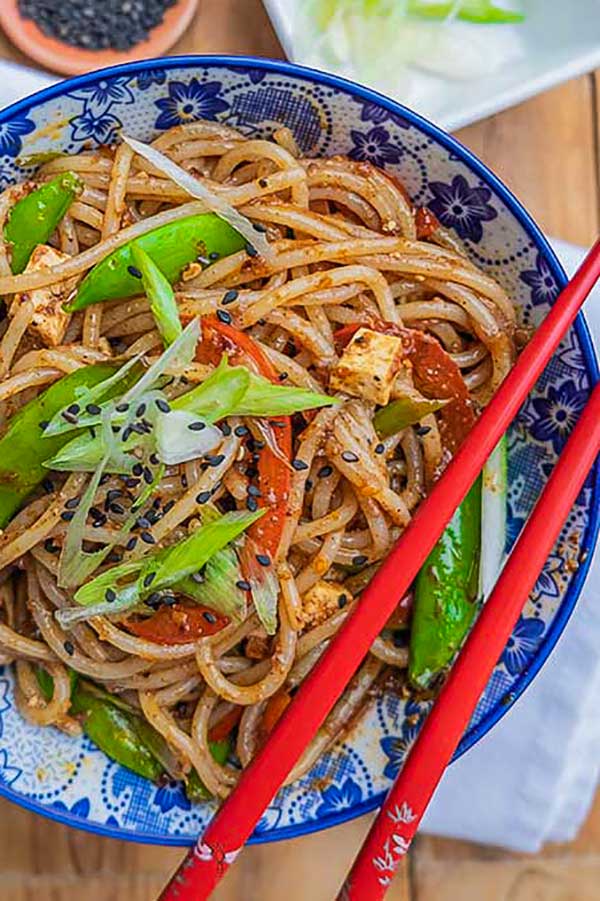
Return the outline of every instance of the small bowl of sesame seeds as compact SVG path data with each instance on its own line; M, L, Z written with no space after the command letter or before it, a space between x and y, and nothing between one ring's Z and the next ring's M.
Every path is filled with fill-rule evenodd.
M32 59L49 69L64 74L76 74L165 53L181 36L189 25L197 8L198 0L63 0L59 3L54 0L3 0L0 4L0 24L11 41Z

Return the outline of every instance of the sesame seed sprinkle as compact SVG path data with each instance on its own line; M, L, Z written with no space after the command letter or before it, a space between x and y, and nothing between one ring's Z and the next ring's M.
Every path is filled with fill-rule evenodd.
M142 272L136 267L130 264L127 268L129 274L133 277L137 279L141 279L142 277Z
M238 291L234 289L229 289L224 295L221 301L222 305L227 305L234 302L239 297Z
M359 459L355 452L349 451L345 451L340 455L345 462L352 463L358 462Z
M222 323L227 324L231 324L232 318L230 314L224 310L218 308L217 313L217 317Z

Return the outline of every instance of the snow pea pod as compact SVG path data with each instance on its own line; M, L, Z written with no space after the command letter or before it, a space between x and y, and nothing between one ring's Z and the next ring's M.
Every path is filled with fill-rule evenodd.
M431 686L435 678L449 666L460 647L478 610L480 556L481 552L481 496L482 488L480 476L468 493L420 571L415 583L414 609L411 633L409 665L409 678L414 688L425 689Z
M219 257L227 256L243 248L245 244L243 237L213 212L186 217L159 227L118 248L95 266L82 281L74 299L65 309L72 312L106 300L121 299L141 293L142 287L133 252L135 247L140 247L160 269L171 285L178 280L186 267L200 256L209 260L215 255Z
M12 245L11 266L13 274L20 274L26 267L32 252L37 245L46 243L61 221L75 198L81 192L83 185L77 175L71 172L65 172L28 194L14 205L4 231L5 240Z
M73 433L44 437L43 428L59 411L76 402L79 390L83 388L90 388L114 374L116 367L103 363L80 368L58 380L37 397L28 403L11 418L0 442L0 528L4 527L28 496L43 480L48 474L48 470L44 468L43 463L53 457L73 437Z

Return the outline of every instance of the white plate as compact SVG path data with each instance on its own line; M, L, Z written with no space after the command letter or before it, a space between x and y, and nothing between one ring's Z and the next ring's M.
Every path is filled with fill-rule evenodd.
M522 25L464 26L482 30L491 53L499 52L506 57L511 46L515 57L501 69L485 77L468 80L451 80L433 76L411 68L411 83L407 89L400 92L391 84L368 84L431 119L448 130L454 130L518 103L559 83L600 66L600 1L594 0L523 0L527 20ZM327 70L331 68L314 50L310 58L298 58L294 52L294 12L302 0L263 0L279 38L289 58L294 62ZM337 70L338 74L361 81L360 73Z

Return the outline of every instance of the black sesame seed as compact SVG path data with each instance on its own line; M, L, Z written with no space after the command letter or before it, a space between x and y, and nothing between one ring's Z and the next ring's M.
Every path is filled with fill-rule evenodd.
M265 233L268 231L267 230L266 226L261 223L254 223L253 226L254 230L260 233Z
M48 420L44 420L39 422L39 428L43 431L49 426L49 422Z
M177 598L173 595L164 595L162 598L162 604L165 606L172 606L177 603Z
M368 557L365 555L359 554L361 555L355 555L352 559L352 564L355 566L361 566L368 562Z
M129 438L134 430L131 426L127 426L124 430L122 435L121 438L122 442L126 442Z
M247 493L252 496L257 497L262 497L261 492L259 488L257 486L253 485L249 485L247 489Z
M247 243L245 247L246 252L250 257L254 257L258 256L258 252L256 248L251 244Z
M116 593L112 588L108 588L105 593L105 600L109 603L113 603L116 599Z
M78 420L77 421L77 416L67 411L63 411L62 413L62 417L67 421L72 424L76 424Z
M150 532L146 531L142 531L140 535L142 541L148 544L155 544L156 542L155 538Z
M163 509L163 513L165 514L169 512L174 506L175 505L175 501L174 500L170 500L164 505Z
M416 427L415 431L418 436L422 437L426 435L430 432L431 432L431 427L429 426L420 426Z
M260 565L264 566L268 566L271 564L271 560L269 556L265 554L256 554L256 559Z
M208 256L210 261L215 261L219 259L221 254L217 251L211 251Z
M153 465L158 465L160 462L158 455L156 453L152 453L149 458L149 462Z
M107 557L107 562L114 563L120 563L122 560L122 554L117 551L111 551Z
M106 473L101 476L99 484L102 486L104 485L110 480L111 476L109 473Z
M114 502L109 505L109 511L116 515L125 515L125 509L120 503Z
M222 305L227 305L235 301L238 297L238 291L234 289L229 289L224 295L221 301Z
M246 504L247 509L251 512L255 512L258 508L258 504L256 499L252 497L248 497Z
M125 546L126 550L130 551L134 549L137 543L138 538L134 536L130 538Z
M312 489L314 484L312 480L311 479L307 479L305 485L306 490L309 491Z
M99 517L92 522L92 528L99 528L106 524L107 518L105 514L101 513Z
M123 495L122 489L110 489L106 494L106 502L109 504L116 500L118 498Z
M228 436L230 435L232 430L230 425L226 422L224 422L219 425L220 432L221 431L224 436Z
M202 504L207 503L211 496L211 491L202 491L197 495L195 499L197 504Z
M231 324L232 320L231 315L226 311L218 308L217 313L217 317L222 323L227 324Z
M113 434L117 434L121 431L121 427L116 425L111 425L111 427Z
M130 264L127 268L130 275L137 279L141 279L142 277L142 272L136 267Z
M149 467L145 466L143 473L143 478L147 485L151 485L154 481L154 477L152 472Z
M134 488L138 487L140 483L139 479L135 478L127 477L129 478L125 478L124 483L127 488Z
M136 412L136 417L140 418L144 416L144 414L146 411L146 403L142 403L137 407Z
M318 470L317 475L320 478L325 478L329 476L333 473L333 469L331 465L324 465Z
M60 549L57 545L55 545L52 539L49 538L44 541L44 548L48 553L53 554L58 553Z
M284 381L288 379L289 375L288 373L284 371L285 372L281 372L278 377L278 380L283 382Z
M68 499L65 503L65 508L71 510L76 509L80 502L80 498L75 497Z
M187 476L183 474L180 479L182 487L186 488L188 487L188 483Z
M309 468L307 463L299 459L294 459L291 464L293 468L297 471L301 471L306 470Z
M64 511L66 512L61 513L61 519L68 522L72 520L74 516L74 512L68 511Z
M241 579L243 580L239 580L235 583L238 588L243 591L250 591L251 587L250 583L246 580Z
M210 624L214 624L217 622L217 618L212 612L208 611L204 611L202 615L203 615L204 619Z
M393 634L392 639L394 646L400 648L408 646L408 634L407 630L396 630Z
M75 404L71 404L67 409L67 412L75 416L79 414L80 410L80 406L78 404L74 403Z
M215 455L205 455L204 459L207 462L209 466L213 467L217 467L223 462L225 458L225 454L219 454Z
M91 404L86 405L86 412L91 415L98 415L101 413L101 409L98 405L90 403Z
M266 188L268 187L268 183L267 179L261 177L258 181L259 186L262 188Z
M52 493L54 490L54 483L48 478L44 478L42 482L42 486L44 490L48 493Z
M121 403L116 406L116 408L115 408L117 412L127 412L129 409L129 404L125 402L126 403Z
M346 594L344 593L343 593L338 596L338 606L341 610L342 609L347 605L348 599Z
M385 448L384 444L380 443L378 444L377 444L374 450L376 454L380 455L384 453L385 449Z
M145 577L143 581L143 584L145 588L149 587L152 583L156 576L156 572L149 572Z
M136 476L141 476L143 472L143 468L142 464L138 462L132 467L132 473Z
M206 577L203 571L198 571L200 572L193 573L191 577L193 581L197 584L202 584L206 581Z
M151 524L148 519L144 516L140 516L136 521L136 526L142 529L146 529L150 528Z
M350 451L344 451L341 455L342 459L347 462L350 463L358 462L358 456L354 452Z
M72 642L68 640L66 640L63 644L64 649L66 653L70 656L74 655L75 650L74 646Z
M258 471L256 467L251 465L247 467L246 468L245 473L250 479L254 478L258 475Z
M196 421L191 423L186 427L191 431L195 432L204 430L206 427L206 423L200 421Z
M152 592L146 600L145 603L149 606L159 605L162 599L161 592Z

